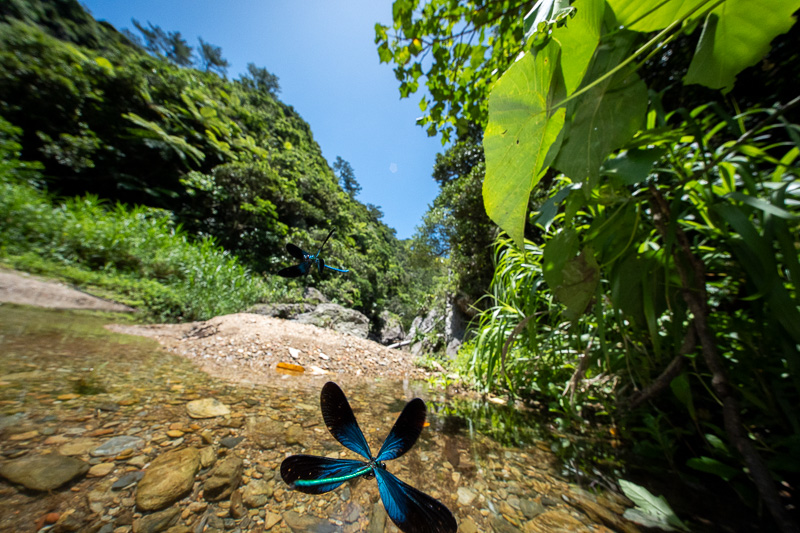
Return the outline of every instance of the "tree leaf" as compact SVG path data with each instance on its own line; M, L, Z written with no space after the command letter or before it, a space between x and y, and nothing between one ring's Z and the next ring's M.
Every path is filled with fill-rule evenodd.
M687 408L692 419L696 421L696 416L690 384L686 372L683 372L671 381L670 386L671 389L680 402Z
M727 465L715 459L704 456L692 458L686 461L687 466L696 470L717 475L726 481L730 481L734 477L740 473L740 470Z
M577 233L571 229L566 229L561 231L548 241L543 248L543 275L549 286L553 289L563 283L563 271L567 261L575 257L579 248Z
M713 89L722 89L724 93L730 91L733 87L736 75L745 68L758 62L770 49L770 43L776 36L786 32L791 28L795 21L792 15L800 6L800 0L766 0L755 2L748 0L726 0L713 10L706 19L696 51L684 80L685 84L697 83Z
M677 516L671 508L666 500L663 496L656 497L645 488L628 481L620 479L619 484L621 488L627 497L634 502L638 510L649 519L658 524L656 527L669 530L677 528L687 532L688 529ZM627 511L624 516L628 517Z
M562 49L561 66L566 88L567 95L572 94L580 84L598 45L605 4L602 0L577 0L573 5L576 11L575 17L567 21L565 26L554 30L553 39L557 41Z
M599 180L600 165L607 156L630 140L644 122L647 103L647 87L632 69L625 69L579 96L570 107L570 113L575 113L553 165L573 180L579 182L588 182L590 191ZM617 39L615 45L598 53L585 80L595 80L618 65L628 52L632 34Z
M653 0L608 0L619 24L630 30L641 32L649 32L663 29L676 20L683 17L688 13L707 0L671 0L654 2Z
M616 176L626 185L634 185L643 181L650 175L653 163L657 161L666 153L666 149L662 147L656 147L645 149L634 149L623 152L612 159L606 160L603 165L603 173L610 176Z
M573 257L567 261L564 267L562 284L554 289L555 296L568 307L563 315L573 322L583 314L595 293L596 288L599 281L599 266L590 247L586 247L577 257Z
M509 68L496 84L489 97L489 120L484 137L484 149L486 161L486 175L483 186L483 194L487 215L510 236L519 247L523 247L524 227L530 192L540 179L540 173L553 156L548 154L564 124L565 111L562 107L551 114L553 78L556 72L559 50L555 43L551 42L534 54L527 54Z

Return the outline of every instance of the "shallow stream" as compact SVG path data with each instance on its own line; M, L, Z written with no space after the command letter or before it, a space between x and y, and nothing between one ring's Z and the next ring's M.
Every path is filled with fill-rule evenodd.
M210 465L196 473L191 491L167 507L170 531L398 531L383 511L375 479L358 479L322 496L289 491L277 470L285 456L298 453L358 458L335 441L324 426L319 407L319 389L330 377L279 374L259 385L224 382L208 376L184 358L167 353L152 340L113 333L102 327L122 317L84 312L48 310L0 304L0 443L3 463L41 454L64 454L86 461L93 469L50 492L35 492L0 478L0 531L36 531L41 528L59 531L159 531L151 514L136 508L136 486L112 487L123 475L144 470L158 455L188 446L213 448L216 461L235 456L244 461L239 493L214 502L204 498L204 488L215 467ZM442 501L454 513L461 531L636 531L635 526L621 518L625 501L611 492L593 493L578 487L563 477L565 463L551 451L553 444L539 439L533 421L525 432L519 426L497 433L509 419L509 407L475 402L419 382L365 380L340 382L371 447L376 452L407 400L418 396L427 402L429 423L413 450L386 465L388 470L406 482ZM215 398L229 408L229 414L208 418L190 418L186 404L202 398ZM142 445L107 457L92 451L117 436L140 437ZM263 505L251 505L256 499L239 497L256 480L267 500Z

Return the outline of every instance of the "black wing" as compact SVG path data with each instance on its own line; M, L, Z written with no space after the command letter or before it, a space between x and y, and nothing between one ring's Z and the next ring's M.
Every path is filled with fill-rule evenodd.
M333 233L334 233L335 229L332 229L329 233L324 240L317 253L316 255L318 258L327 241Z
M426 415L426 407L424 401L418 398L416 398L407 403L385 440L375 460L381 462L397 458L401 456L414 446L424 426Z
M309 263L304 262L297 265L293 266L282 269L276 273L283 277L289 278L293 278L302 276L307 274L309 270Z
M303 250L291 243L286 243L286 250L290 255L298 260L304 261L307 255Z
M407 484L382 468L374 468L381 498L388 515L398 528L405 533L455 533L457 529L457 522L448 508L437 500Z
M320 400L322 414L327 427L336 440L349 449L372 461L371 451L345 395L336 383L328 382L322 388Z

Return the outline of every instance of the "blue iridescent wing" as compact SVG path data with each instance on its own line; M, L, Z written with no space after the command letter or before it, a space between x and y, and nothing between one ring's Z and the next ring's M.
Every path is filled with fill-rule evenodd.
M416 398L407 403L385 440L375 460L381 462L391 460L401 456L414 446L424 426L426 415L426 407L424 401L418 398Z
M293 257L300 261L305 261L307 255L303 250L291 243L287 243L286 248L287 252Z
M290 278L299 277L305 275L309 272L310 267L310 263L304 262L297 265L285 268L277 272L277 274L283 277Z
M398 528L405 533L455 533L457 529L457 522L448 508L437 500L403 482L383 468L374 468L382 501L388 515Z
M336 383L328 382L323 386L320 399L322 414L327 427L336 440L344 446L369 460L372 459L371 451L345 395Z
M282 462L280 470L283 480L294 490L311 494L319 494L327 492L336 488L349 479L368 473L371 469L364 461L345 459L333 459L325 457L301 454L288 457Z

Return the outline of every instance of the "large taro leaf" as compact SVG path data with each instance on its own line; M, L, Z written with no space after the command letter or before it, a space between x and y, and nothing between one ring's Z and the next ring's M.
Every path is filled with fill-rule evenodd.
M596 85L572 101L568 110L572 117L569 123L569 129L552 165L576 182L588 182L587 193L598 183L601 164L607 156L630 140L644 122L647 104L647 88L632 68L625 68ZM584 83L596 80L617 66L628 54L634 36L627 31L613 41L612 46L599 50Z
M641 32L650 32L663 29L673 22L682 18L702 4L707 3L707 0L607 0L614 13L618 24L630 30ZM701 13L696 11L695 15Z
M587 247L576 256L579 244L576 233L572 230L564 230L558 234L545 245L543 254L544 268L544 278L556 296L567 308L564 315L568 320L574 321L582 315L594 295L599 279L599 268L591 248Z
M506 71L496 84L489 97L489 120L484 136L484 149L486 161L486 175L483 186L484 203L488 216L504 230L522 249L525 220L530 193L541 177L541 171L547 167L554 154L550 150L558 138L564 123L565 112L563 108L552 111L551 106L556 97L554 88L558 65L559 47L552 41L534 54L526 54Z
M599 42L605 4L604 0L576 0L572 6L577 14L571 19L566 21L565 27L557 28L553 31L553 39L560 44L562 54L561 64L567 95L571 94L576 90L583 78Z
M745 68L754 64L769 51L771 41L777 36L789 30L796 20L791 16L800 6L800 0L724 0L706 19L698 45L684 81L687 84L697 83L715 89L722 89L725 93L733 88L736 75Z

